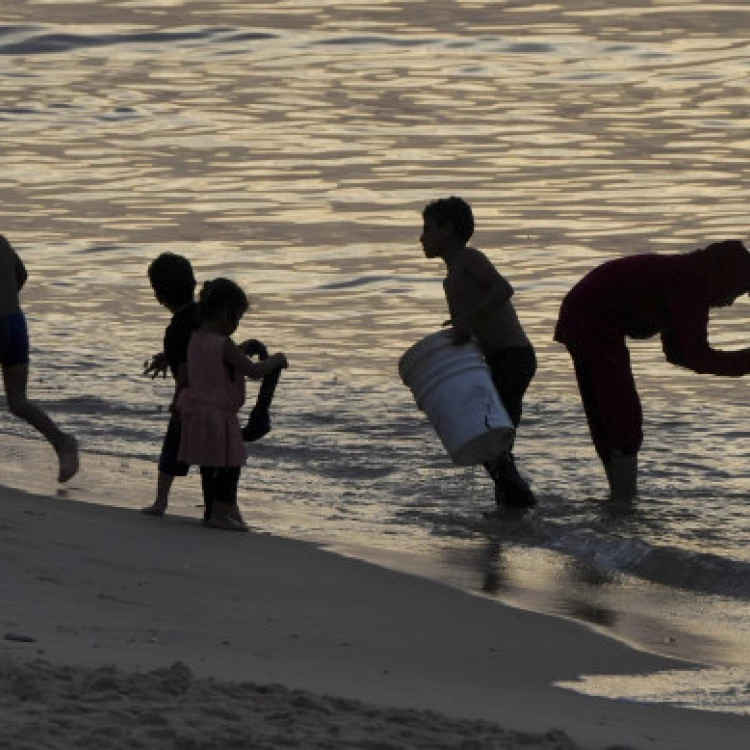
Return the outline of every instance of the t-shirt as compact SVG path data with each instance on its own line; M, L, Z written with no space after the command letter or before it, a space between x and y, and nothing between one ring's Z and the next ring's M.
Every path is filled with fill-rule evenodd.
M185 308L174 314L171 321L165 330L163 348L169 368L174 378L177 378L180 368L187 360L187 351L191 335L200 325L197 303L191 302Z

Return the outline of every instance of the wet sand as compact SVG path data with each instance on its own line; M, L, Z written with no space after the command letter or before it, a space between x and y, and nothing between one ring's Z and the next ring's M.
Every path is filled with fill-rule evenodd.
M0 746L17 748L82 746L98 737L109 747L227 747L239 742L260 747L459 747L463 741L486 748L703 748L720 739L723 749L748 747L750 723L741 717L588 697L553 686L585 674L634 674L691 665L629 648L573 622L519 610L430 581L334 554L309 543L257 533L237 534L207 530L194 518L177 515L155 520L127 510L4 489L0 491L0 540L2 615L0 718L6 728Z

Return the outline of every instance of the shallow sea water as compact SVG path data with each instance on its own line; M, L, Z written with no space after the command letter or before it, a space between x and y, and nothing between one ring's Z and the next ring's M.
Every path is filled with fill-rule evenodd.
M604 478L590 444L567 353L551 339L561 297L590 267L623 253L686 251L729 236L747 240L750 62L745 31L750 10L742 3L625 1L613 7L581 0L559 3L456 1L347 2L31 1L4 5L0 34L0 229L18 246L32 275L23 299L32 335L32 394L81 439L86 454L83 472L65 496L137 507L149 503L171 384L141 377L142 361L158 350L168 317L151 296L145 267L166 249L190 256L200 279L229 275L251 292L254 309L239 331L286 352L291 362L278 390L272 434L253 446L242 484L245 513L258 529L322 541L336 549L436 577L484 595L568 616L646 647L733 669L730 686L748 684L750 613L749 428L745 380L694 375L665 364L657 339L633 344L632 357L646 416L640 499L630 510L607 506ZM424 259L418 242L423 204L448 193L467 197L477 216L474 244L487 252L516 287L516 306L539 355L540 370L529 392L516 452L540 499L539 509L522 520L487 525L480 513L492 505L491 486L479 468L454 468L397 374L398 357L445 319L441 263ZM28 462L45 460L42 444L2 440L3 482L45 492L51 477L27 475ZM725 349L746 346L750 304L745 300L713 317L712 341ZM693 703L723 710L750 711L746 690L734 690L732 704L704 689ZM194 477L175 486L174 508L194 513L199 484ZM3 410L0 433L31 437Z

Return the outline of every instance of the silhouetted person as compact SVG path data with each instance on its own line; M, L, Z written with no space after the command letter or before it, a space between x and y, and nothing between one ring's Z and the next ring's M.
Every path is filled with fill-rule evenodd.
M567 347L572 357L579 388L594 445L606 472L612 500L629 500L636 496L637 488L637 458L643 440L641 406L632 373L626 338L644 339L660 334L667 361L697 372L723 376L740 376L750 373L750 348L734 351L715 350L708 342L709 308L730 306L741 294L750 293L750 254L740 241L729 240L713 244L704 249L678 255L640 254L609 261L591 271L571 289L563 301L554 337Z
M430 202L423 211L423 229L420 239L426 258L441 257L447 266L444 288L451 319L453 342L460 345L475 339L490 369L495 387L515 428L521 421L523 397L536 371L536 359L534 350L520 323L511 299L515 291L483 253L467 245L474 231L474 217L470 207L462 198L450 197ZM509 448L484 466L495 483L495 499L498 507L525 508L534 506L536 502L529 485L517 470L512 452Z
M59 461L58 482L68 482L79 470L79 459L77 442L74 436L61 430L46 412L27 398L27 387L29 371L29 339L25 317L20 305L19 294L28 277L25 266L17 253L4 236L0 235L0 360L8 408L12 414L24 420L42 434L55 450Z

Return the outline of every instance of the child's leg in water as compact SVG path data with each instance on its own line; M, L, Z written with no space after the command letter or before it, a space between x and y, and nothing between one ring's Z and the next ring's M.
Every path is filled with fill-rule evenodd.
M141 508L141 512L147 515L158 517L163 517L167 511L169 493L175 477L160 470L158 473L157 484L156 498L151 505Z
M169 494L175 477L183 477L188 475L189 465L179 460L178 456L180 440L180 424L176 416L171 416L164 438L158 466L159 470L157 482L156 498L153 504L141 509L144 514L160 517L164 515L168 506Z
M201 472L206 508L204 519L206 525L223 530L242 531L248 530L237 504L237 487L242 467L201 467Z
M22 362L18 364L1 366L8 408L13 415L22 419L41 433L53 447L57 455L59 467L57 480L62 483L70 480L79 471L79 455L77 439L71 434L63 432L45 411L28 400L26 392L28 379L28 363Z

